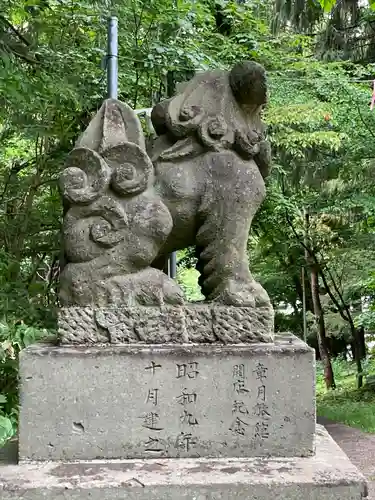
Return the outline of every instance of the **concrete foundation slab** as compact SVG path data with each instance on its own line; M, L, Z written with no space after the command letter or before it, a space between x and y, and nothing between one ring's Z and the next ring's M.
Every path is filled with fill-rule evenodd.
M0 467L0 499L5 500L186 500L279 500L362 500L367 497L366 481L324 429L318 426L316 455L312 457L300 458L179 459L159 459L120 461L95 461L83 463L53 463L13 465L4 462Z
M31 346L22 351L20 359L21 395L19 445L20 461L168 458L283 456L308 456L313 454L315 430L314 351L294 336L279 336L273 344L207 345L133 345L78 347Z

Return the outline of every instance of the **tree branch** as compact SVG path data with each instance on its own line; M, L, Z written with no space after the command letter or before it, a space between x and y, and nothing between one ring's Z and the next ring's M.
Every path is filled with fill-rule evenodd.
M294 226L289 216L286 211L286 217L288 224L291 228L293 232L298 241L308 253L310 257L313 261L317 268L319 273L322 278L323 283L328 294L334 304L337 308L341 317L346 321L351 324L352 322L351 316L347 317L344 313L343 308L346 310L344 301L341 307L337 299L333 294L329 286L325 275L320 263L317 258L315 252L313 252L311 248L302 241L294 227Z
M0 13L0 21L2 21L7 27L11 29L11 30L25 45L29 47L31 44L12 24L11 22L2 15Z
M44 260L47 255L47 254L45 251L44 253L38 256L37 255L36 263L35 263L32 271L27 280L27 288L29 289L37 273L38 269L40 265Z

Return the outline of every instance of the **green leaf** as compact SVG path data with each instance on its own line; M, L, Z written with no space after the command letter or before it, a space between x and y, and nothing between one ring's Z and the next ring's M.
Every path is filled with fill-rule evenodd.
M319 0L319 2L325 13L326 12L330 12L338 0Z
M13 436L14 432L13 426L11 420L8 418L4 416L0 415L0 446L2 445L9 439Z

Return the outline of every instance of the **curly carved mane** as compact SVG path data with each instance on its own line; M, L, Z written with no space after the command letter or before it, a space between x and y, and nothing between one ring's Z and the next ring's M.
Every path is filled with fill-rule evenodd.
M181 149L188 149L192 142L197 142L207 150L218 151L225 149L233 149L246 158L253 157L259 153L259 144L264 138L265 129L260 116L262 107L267 101L266 81L264 69L256 63L250 62L238 63L231 72L219 70L199 74L188 83L182 93L155 106L151 116L156 132L160 135L166 134L175 144L161 155L162 160L171 160L177 156L181 156Z

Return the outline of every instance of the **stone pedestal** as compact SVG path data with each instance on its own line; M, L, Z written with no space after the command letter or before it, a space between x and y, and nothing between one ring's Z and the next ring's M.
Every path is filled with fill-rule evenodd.
M8 463L0 468L0 496L2 500L136 500L268 500L272 497L277 500L363 500L367 494L365 479L323 429L315 426L315 362L313 350L293 335L277 335L273 343L223 345L213 344L147 344L72 346L36 345L23 350L20 360L20 380L21 394L18 465Z
M112 344L134 344L139 343L156 344L181 343L190 344L206 344L269 343L274 341L274 321L272 309L266 306L260 307L238 307L203 303L156 307L144 306L131 307L127 306L115 307L64 307L59 310L58 319L60 344L75 345Z
M274 343L223 346L219 345L143 345L79 347L58 347L38 346L30 347L22 352L20 361L21 397L19 445L20 460L72 460L198 457L273 457L310 456L314 451L315 418L314 383L315 366L313 350L295 337L277 337Z
M367 496L366 481L341 450L322 428L318 427L315 456L300 458L227 458L209 459L205 458L187 459L153 459L122 461L96 461L75 463L49 462L34 464L13 465L8 462L0 467L0 500L221 500L338 500L364 500Z

